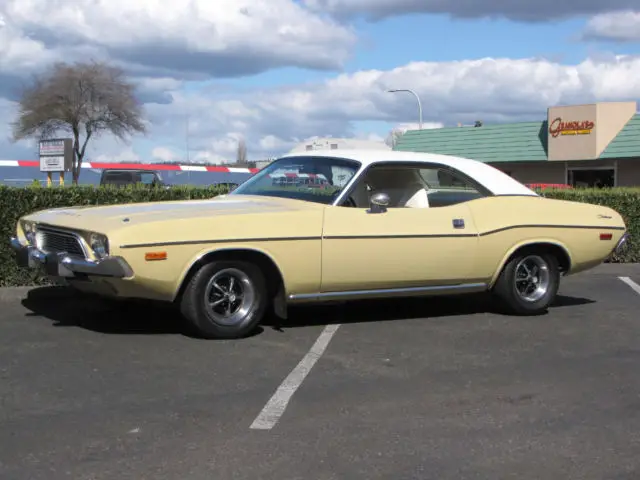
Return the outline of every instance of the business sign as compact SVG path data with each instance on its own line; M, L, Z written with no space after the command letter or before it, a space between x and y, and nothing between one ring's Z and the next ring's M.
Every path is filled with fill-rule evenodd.
M43 140L39 142L40 172L68 172L72 170L73 156L73 140L68 139L55 139Z
M561 117L557 117L549 124L549 134L554 138L566 135L586 135L590 134L595 126L595 122L588 120L563 122Z

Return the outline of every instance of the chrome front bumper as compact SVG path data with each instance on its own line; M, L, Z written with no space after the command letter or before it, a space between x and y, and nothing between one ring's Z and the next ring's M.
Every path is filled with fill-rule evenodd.
M20 267L42 269L48 276L69 278L88 275L117 278L127 278L133 276L133 271L126 261L120 257L108 257L102 260L94 261L71 257L65 253L58 253L54 252L46 253L33 246L22 244L17 238L11 237L11 246L16 252L17 262Z

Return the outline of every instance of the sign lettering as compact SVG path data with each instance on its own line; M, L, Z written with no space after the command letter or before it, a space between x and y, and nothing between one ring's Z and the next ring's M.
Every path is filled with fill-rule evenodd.
M595 125L593 121L588 120L563 122L561 117L554 119L549 126L549 132L554 139L560 135L585 135L590 134Z
M60 139L50 139L39 141L40 172L66 172L71 171L73 156L73 141L67 137Z

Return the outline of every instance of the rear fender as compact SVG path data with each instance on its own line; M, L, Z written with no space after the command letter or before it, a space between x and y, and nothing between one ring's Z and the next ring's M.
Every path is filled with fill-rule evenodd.
M569 261L569 271L573 263L573 259L566 245L556 239L550 238L542 238L534 240L524 240L513 245L506 253L501 260L489 283L489 288L493 288L494 285L505 266L513 254L519 250L519 249L531 246L544 245L552 245L563 250Z

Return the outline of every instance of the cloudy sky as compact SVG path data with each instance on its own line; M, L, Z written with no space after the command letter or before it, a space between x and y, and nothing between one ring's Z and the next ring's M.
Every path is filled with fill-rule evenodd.
M148 134L123 144L106 137L93 142L88 149L88 160L146 161L197 159L214 163L234 160L238 137L246 138L249 159L259 160L288 151L297 143L315 135L383 139L392 127L417 122L416 102L409 95L385 93L390 88L410 88L420 93L426 125L452 125L482 120L487 123L543 119L548 106L602 100L637 100L640 96L640 0L393 0L0 0L0 159L36 159L34 143L10 143L8 122L14 117L17 86L31 75L59 60L106 59L124 68L137 84L151 127Z

